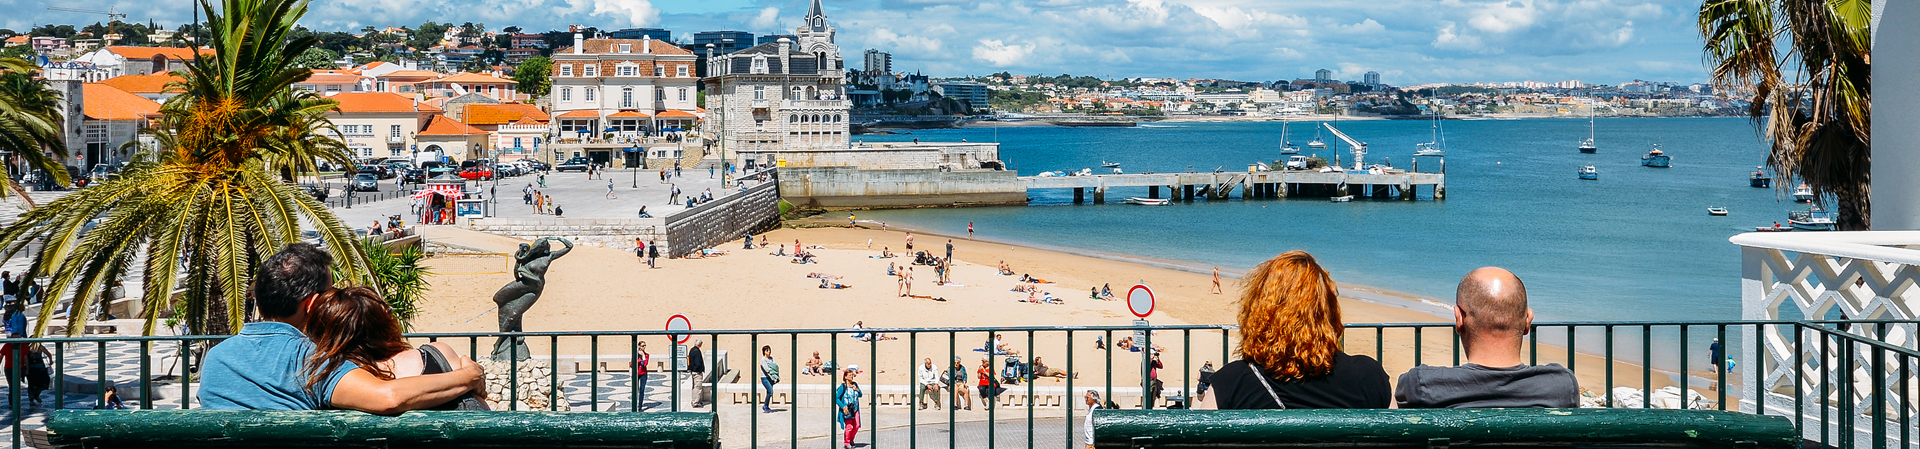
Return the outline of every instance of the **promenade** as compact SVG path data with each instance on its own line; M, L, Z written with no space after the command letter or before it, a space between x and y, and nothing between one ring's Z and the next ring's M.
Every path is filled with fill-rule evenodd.
M496 196L492 217L500 218L636 219L642 206L654 217L663 217L687 208L684 201L690 195L696 196L710 190L716 199L732 194L737 190L721 187L719 170L689 169L681 170L682 176L661 182L658 170L608 170L589 179L585 172L549 172L545 174L546 187L540 187L539 174L529 174L492 181L468 181L468 190L478 189L483 197ZM376 220L384 225L388 216L401 215L408 225L414 225L413 200L405 196L370 202L356 202L350 207L331 207L336 216L351 229L363 230ZM525 203L522 192L529 187L551 197L565 215L536 214L533 206ZM669 201L670 191L677 186L682 192L677 203ZM382 192L390 192L395 186L389 180L381 184ZM613 198L608 198L608 180L613 183ZM340 195L339 186L332 186L332 195Z

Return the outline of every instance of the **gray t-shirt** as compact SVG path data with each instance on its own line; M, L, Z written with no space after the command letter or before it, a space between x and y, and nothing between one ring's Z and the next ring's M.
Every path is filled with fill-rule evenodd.
M1558 364L1531 365L1497 368L1468 363L1457 367L1417 366L1401 376L1394 394L1395 400L1400 408L1519 408L1524 407L1573 408L1579 405L1579 389L1576 378L1569 370Z

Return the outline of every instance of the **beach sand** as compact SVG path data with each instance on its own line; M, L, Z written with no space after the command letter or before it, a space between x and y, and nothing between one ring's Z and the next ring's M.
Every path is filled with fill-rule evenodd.
M701 259L662 259L658 269L649 269L629 251L583 246L553 264L545 294L526 316L525 329L530 332L660 330L675 313L687 316L696 330L848 329L860 320L868 328L1126 326L1134 320L1123 301L1089 300L1088 288L1109 284L1119 298L1138 281L1152 287L1158 301L1150 321L1156 325L1233 325L1239 286L1232 278L1223 280L1224 294L1212 294L1210 275L1113 260L955 238L954 286L935 286L933 267L916 266L913 294L945 300L899 298L894 278L886 274L887 263L910 264L903 232L839 228L773 230L766 239L791 253L795 239L818 255L818 264L793 264L792 258L769 255L773 248L743 250L737 242L723 246L730 255ZM880 384L910 384L911 367L930 357L938 366L958 355L972 370L986 354L975 350L989 337L983 332L961 333L950 341L942 331L912 339L867 343L847 336L764 334L755 342L742 335L719 339L717 348L731 352L733 370L746 371L753 363L751 346L771 346L788 379L824 384L826 377L792 375L798 364L816 350L826 359L872 367L878 361ZM415 332L490 332L497 329L491 294L509 281L510 259L499 256L447 256L428 259L433 285L412 325ZM1072 336L1073 371L1083 373L1075 387L1098 384L1139 385L1138 356L1095 349L1094 337L1124 338L1128 331L1077 331ZM1219 366L1231 358L1219 330L1193 330L1184 345L1178 331L1160 331L1154 344L1165 347L1163 379L1170 388L1195 380L1185 377L1209 360ZM1415 365L1413 329L1386 329L1382 345L1373 329L1351 329L1345 341L1349 352L1378 356L1394 377ZM1450 323L1452 319L1395 306L1342 298L1342 317L1346 323ZM1005 332L1006 344L1024 354L1040 355L1054 368L1066 368L1069 355L1064 331L1051 331ZM521 242L512 238L442 227L424 230L430 240L504 253ZM1421 330L1421 364L1452 365L1458 353L1449 327ZM1002 260L1018 273L1048 280L1041 287L1066 305L1039 305L1021 302L1028 294L1010 291L1019 278L994 273ZM630 354L629 338L602 338L598 348L602 360L622 360ZM1640 385L1639 367L1617 361L1613 385ZM561 355L592 353L590 339L569 337L558 340ZM916 233L915 250L943 253L947 237ZM809 273L833 274L850 289L821 289ZM1565 350L1542 344L1538 361L1565 363ZM1604 385L1603 370L1581 370L1582 386ZM1576 363L1587 368L1603 366L1602 358L1583 354ZM647 339L654 355L667 352L664 336ZM1383 293L1345 285L1347 293L1379 296ZM884 247L903 258L873 259ZM546 353L547 342L534 340L535 353ZM1671 383L1656 373L1655 387ZM479 350L485 354L492 342L480 341Z

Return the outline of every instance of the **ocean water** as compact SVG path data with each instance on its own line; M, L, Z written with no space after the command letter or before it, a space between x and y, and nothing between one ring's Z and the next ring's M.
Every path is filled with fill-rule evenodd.
M1447 199L1433 202L1424 190L1419 201L1369 200L1335 204L1323 199L1202 200L1165 207L1123 205L1121 198L1146 195L1145 188L1111 190L1106 205L1072 204L1070 190L1031 191L1032 206L876 211L861 215L903 226L960 236L971 220L983 239L1162 261L1199 271L1214 266L1237 273L1286 250L1311 251L1339 282L1379 288L1450 303L1458 278L1478 266L1499 266L1514 271L1527 285L1532 306L1541 321L1636 320L1732 320L1740 317L1739 250L1727 237L1784 220L1788 210L1805 208L1777 190L1748 187L1748 177L1766 154L1751 122L1741 118L1618 118L1597 120L1598 154L1579 154L1575 146L1588 135L1586 119L1464 120L1445 121ZM1120 162L1127 172L1244 171L1250 162L1278 160L1281 122L1151 124L1137 128L984 127L884 136L856 136L858 140L998 141L1002 158L1023 176L1053 170L1101 169L1100 161ZM1408 167L1415 143L1429 141L1430 121L1342 121L1337 127L1371 147L1367 159ZM1352 159L1329 133L1329 149L1306 149L1316 122L1295 122L1289 132L1304 154ZM1640 157L1657 142L1674 158L1672 169L1641 168ZM1599 168L1599 181L1578 180L1575 171L1588 163ZM1437 159L1421 158L1420 171L1438 171ZM1727 207L1731 216L1709 217L1709 206Z

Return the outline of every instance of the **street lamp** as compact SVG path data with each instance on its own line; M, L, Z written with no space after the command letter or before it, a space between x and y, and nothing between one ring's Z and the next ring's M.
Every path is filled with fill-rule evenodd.
M630 147L627 151L633 158L635 162L628 164L632 172L633 180L632 188L637 189L637 170L640 164L638 163L644 156L644 154L639 153L639 148L636 143L630 145Z

